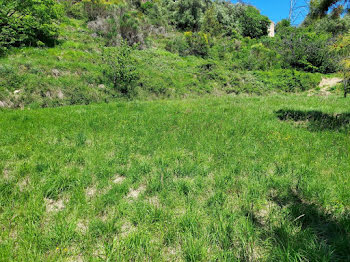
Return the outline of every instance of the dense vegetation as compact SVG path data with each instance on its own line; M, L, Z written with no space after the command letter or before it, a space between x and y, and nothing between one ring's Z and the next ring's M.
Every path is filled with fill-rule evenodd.
M269 19L251 5L215 0L0 0L0 261L296 261L350 261L350 188L349 171L350 126L349 103L338 94L350 92L350 16L339 1L311 0L310 13L299 27L293 26L286 19L276 24L276 37L268 37Z
M65 0L57 2L53 0L37 1L27 0L25 1L3 1L0 16L1 32L0 48L3 54L0 67L0 105L7 107L41 107L109 101L119 98L181 97L202 94L232 94L248 93L262 94L272 92L299 92L317 88L323 74L336 73L342 69L342 59L346 54L337 51L334 47L350 27L348 17L335 12L317 20L308 17L302 27L293 27L286 20L277 24L276 38L267 38L267 31L270 21L253 6L242 4L233 4L223 1L186 0L172 1L138 1L104 0L78 1Z

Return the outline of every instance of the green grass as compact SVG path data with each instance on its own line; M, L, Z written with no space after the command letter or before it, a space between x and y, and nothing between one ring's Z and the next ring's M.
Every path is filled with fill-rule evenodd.
M0 110L0 261L242 261L350 261L350 178L349 152L350 148L349 117L350 105L347 100L333 97L276 96L270 97L227 97L163 101L118 103L29 110Z

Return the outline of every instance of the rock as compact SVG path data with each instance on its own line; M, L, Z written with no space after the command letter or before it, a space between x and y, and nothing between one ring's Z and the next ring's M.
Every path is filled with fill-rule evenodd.
M98 84L98 88L101 89L105 89L105 85L104 84L100 84L99 86Z
M64 95L62 91L60 90L59 89L57 96L59 99L63 99L64 97Z
M16 90L15 89L14 94L17 94L21 92L21 90Z
M55 69L52 69L52 72L53 76L58 77L60 74L59 70Z

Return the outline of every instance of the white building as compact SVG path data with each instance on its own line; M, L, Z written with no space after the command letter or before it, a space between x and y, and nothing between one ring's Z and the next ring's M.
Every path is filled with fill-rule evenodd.
M268 36L271 37L275 37L275 23L273 22L272 21L268 29Z

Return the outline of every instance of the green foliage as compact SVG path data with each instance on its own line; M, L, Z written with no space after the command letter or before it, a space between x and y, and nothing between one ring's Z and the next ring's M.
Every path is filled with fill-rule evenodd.
M273 68L275 69L280 67L281 58L279 54L275 51L265 47L262 43L260 43L251 46L250 55L249 53L248 59L246 62L246 69L251 70L268 70Z
M168 10L163 7L161 3L157 2L152 2L148 1L140 6L143 12L146 16L150 24L157 26L168 27L169 25L168 19L169 13L168 15Z
M346 33L350 28L350 18L348 14L345 18L333 18L329 16L323 18L315 21L311 25L317 33L318 32L322 33L324 32L329 33L335 36Z
M178 54L182 56L185 56L189 54L189 47L188 43L183 35L184 34L178 35L178 34L176 35L170 39L167 40L166 43L165 49L170 52Z
M345 0L311 0L310 3L310 11L308 16L313 19L322 17L326 15L328 11L332 8L334 8L333 11L339 9L339 7L338 3L345 2L345 3L349 1ZM341 6L340 6L341 9L343 7Z
M275 30L277 34L281 32L282 34L286 29L291 27L291 23L290 20L286 19L282 19L281 21L276 24Z
M63 7L64 11L68 17L78 19L83 19L87 18L87 13L86 15L84 7L84 2L80 1L64 0L59 2L63 5Z
M217 17L218 17L218 15L214 5L207 9L203 16L201 30L213 36L217 36L223 33L223 27L220 23Z
M240 26L241 32L244 37L257 38L259 38L263 36L266 36L268 32L268 26L269 26L271 22L270 21L266 16L262 16L259 11L255 7L249 6L243 6L238 8L238 19Z
M284 92L301 92L316 88L319 84L321 80L321 74L316 74L308 73L292 70L275 70L271 71L257 71L253 73L257 77L258 81L262 82L265 87L269 90L280 90Z
M181 56L194 55L203 57L207 57L209 53L210 48L212 45L211 35L201 32L186 32L180 36L179 35L173 38L167 42L166 49L169 51L180 54Z
M9 48L13 46L17 47L22 46L38 46L45 45L52 46L56 43L58 35L58 28L55 21L58 17L59 9L55 0L42 0L38 1L34 0L13 0L9 1L5 0L0 0L0 53L5 51Z
M127 41L127 43L131 46L138 43L143 44L144 44L144 38L145 38L140 31L140 24L139 26L140 21L136 18L138 13L134 12L124 12L126 13L122 13L119 22L119 26L120 34L123 39Z
M330 35L326 33L318 33L307 28L284 27L280 29L278 35L272 40L270 42L271 47L276 49L283 59L283 66L287 68L290 67L312 72L331 73L336 72L338 65L337 56L329 49L332 44L332 40Z
M188 30L195 31L200 29L201 25L201 18L205 10L205 4L203 0L181 0L177 1L174 1L170 6L172 13L172 20L179 30Z
M184 37L189 47L188 52L191 55L196 55L200 56L205 57L208 55L210 46L211 46L211 39L210 35L202 32L194 32L196 33L188 32L184 32Z
M105 48L103 54L104 70L104 74L110 83L112 83L113 87L123 94L128 95L132 95L134 91L138 77L135 66L135 61L132 59L131 54L132 50L127 44L123 42L121 46L117 47L113 47Z
M83 4L85 14L90 22L91 21L98 19L96 18L105 18L111 15L116 7L124 5L124 1L122 0L80 0Z

